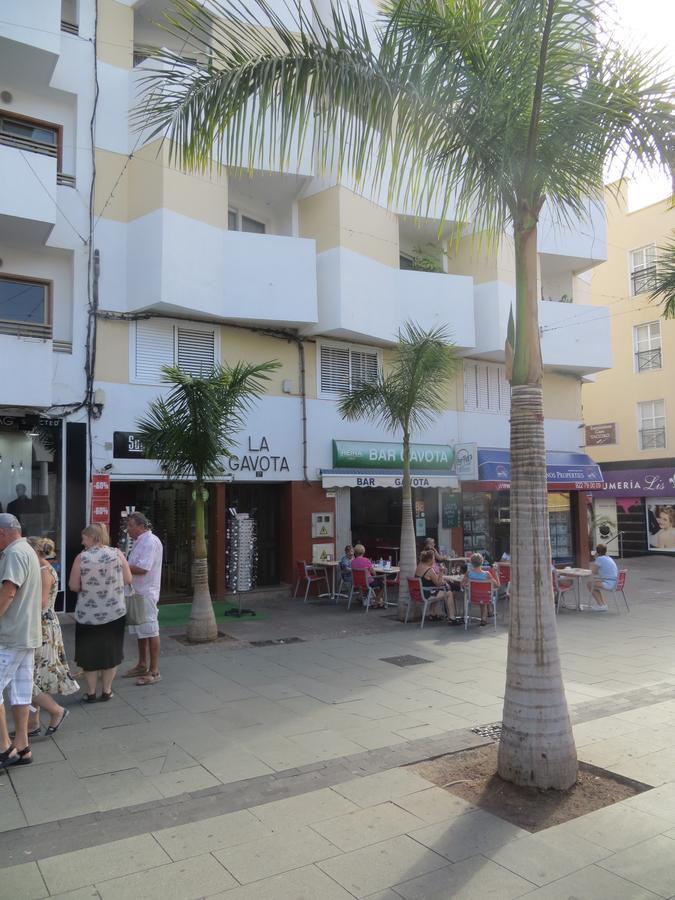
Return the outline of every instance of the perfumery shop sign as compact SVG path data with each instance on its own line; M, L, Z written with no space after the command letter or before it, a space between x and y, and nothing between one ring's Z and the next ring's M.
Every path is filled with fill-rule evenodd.
M672 496L675 491L675 468L655 468L649 469L603 470L604 482L591 492L595 496L631 497L644 496Z

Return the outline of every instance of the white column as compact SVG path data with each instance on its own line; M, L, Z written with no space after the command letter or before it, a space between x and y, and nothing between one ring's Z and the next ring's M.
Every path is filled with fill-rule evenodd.
M336 553L336 558L341 559L345 545L352 543L351 526L351 508L350 487L340 487L335 489L336 496L335 505L336 514L335 517Z

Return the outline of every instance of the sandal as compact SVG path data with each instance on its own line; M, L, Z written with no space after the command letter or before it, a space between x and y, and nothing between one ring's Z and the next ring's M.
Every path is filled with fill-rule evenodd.
M108 692L107 693L102 691L100 697L100 702L106 702L110 700L114 697L114 693L112 691Z
M82 702L89 703L94 703L98 701L97 695L95 694L84 694L82 697Z
M39 725L35 728L27 731L27 737L36 737L41 735L42 729L41 725ZM16 732L12 730L9 734L10 739L14 739L16 736Z
M143 666L137 665L130 669L121 676L124 678L131 678L136 677L143 676L149 673L149 668Z
M137 680L135 684L138 686L149 685L153 684L161 680L161 675L159 672L153 673L149 672Z
M49 725L46 730L45 734L49 736L55 734L59 729L63 723L65 719L69 714L69 710L64 707L63 713L56 725Z
M7 768L18 765L28 765L33 763L31 747L28 745L21 750L16 749L12 744L4 753L0 754L0 768ZM16 756L11 756L12 750L16 750ZM26 758L28 754L31 754L30 758Z

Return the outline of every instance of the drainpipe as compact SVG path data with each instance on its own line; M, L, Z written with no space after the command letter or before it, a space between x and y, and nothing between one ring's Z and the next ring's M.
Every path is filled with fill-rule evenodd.
M298 347L299 359L299 384L301 396L301 417L302 439L303 461L303 478L306 484L309 484L308 471L308 452L307 429L307 408L306 385L306 373L305 360L304 341L299 336L294 338Z

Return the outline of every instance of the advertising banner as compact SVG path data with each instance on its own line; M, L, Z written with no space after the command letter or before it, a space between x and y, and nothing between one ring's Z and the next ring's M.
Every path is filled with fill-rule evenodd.
M662 497L657 500L652 498L646 500L647 529L649 550L655 552L675 552L675 496Z
M607 544L609 556L619 556L619 548L617 539L618 531L616 500L609 498L595 498L593 502L594 524L594 544Z

